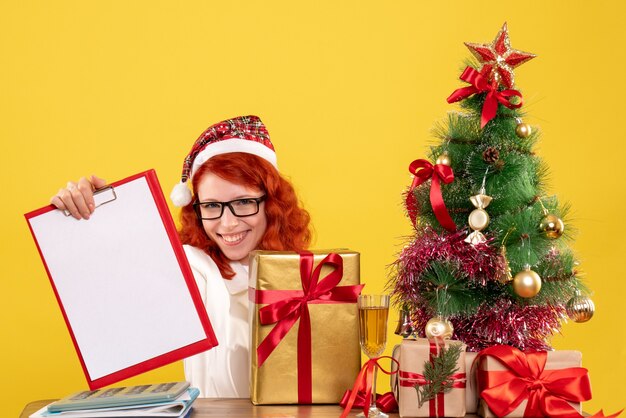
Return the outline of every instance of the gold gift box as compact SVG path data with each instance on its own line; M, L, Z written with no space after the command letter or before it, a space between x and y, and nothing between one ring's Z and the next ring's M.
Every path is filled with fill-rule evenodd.
M260 324L259 310L268 304L255 303L258 291L303 291L300 273L300 254L292 252L254 251L251 257L250 274L251 373L250 400L255 404L299 404L298 385L298 329L302 319L298 319L261 366L258 366L257 348L277 324ZM344 392L351 387L360 370L361 359L358 332L358 311L355 298L354 302L326 303L308 303L311 331L312 380L311 403L339 403ZM359 253L345 249L337 250L313 251L314 269L330 253L337 253L343 260L343 276L337 286L352 286L360 284L360 272ZM321 269L318 284L335 268L325 264Z

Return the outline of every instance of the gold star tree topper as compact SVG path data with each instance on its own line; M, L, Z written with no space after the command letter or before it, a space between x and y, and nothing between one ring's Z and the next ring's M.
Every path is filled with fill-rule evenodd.
M488 44L465 43L474 56L482 63L480 71L488 77L489 81L505 86L507 88L512 88L514 85L514 76L513 69L535 57L535 54L522 51L511 48L506 21L503 26L492 43Z

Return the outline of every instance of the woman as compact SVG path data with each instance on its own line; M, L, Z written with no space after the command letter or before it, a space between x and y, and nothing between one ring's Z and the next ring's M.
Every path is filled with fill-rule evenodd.
M179 234L219 345L208 351L184 360L186 378L195 387L199 388L203 397L249 397L250 355L248 321L248 256L254 249L277 250L302 250L307 248L311 239L309 214L301 208L294 190L290 183L281 176L276 167L276 156L265 127L257 116L247 116L227 120L212 126L202 133L185 159L181 183L176 186L171 196L176 206L182 207ZM105 181L92 175L90 180L84 178L60 190L50 201L61 210L67 209L77 219L88 219L94 210L93 191L105 185ZM186 186L190 179L192 191Z

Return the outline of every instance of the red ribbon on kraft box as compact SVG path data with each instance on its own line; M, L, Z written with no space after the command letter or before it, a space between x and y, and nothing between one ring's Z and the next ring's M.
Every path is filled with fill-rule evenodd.
M514 410L526 399L527 402L523 417L535 417L539 416L552 417L578 418L583 416L569 402L579 402L591 400L591 388L587 369L580 367L575 367L552 370L546 370L547 351L525 353L513 347L502 345L498 345L486 349L480 352L477 357L478 364L477 377L480 396L495 415L502 417L509 415ZM481 369L480 362L485 356L491 356L500 362L507 370L490 371ZM592 417L605 417L602 410ZM620 411L608 417L615 417L619 415Z
M422 374L400 370L399 373L399 386L408 387L422 386L430 383ZM429 400L429 417L437 418L438 417L445 417L445 406L444 393L440 391L434 399ZM452 388L466 388L466 373L456 373L451 376L453 380ZM438 355L439 346L435 340L429 340L430 361L433 361L433 358Z

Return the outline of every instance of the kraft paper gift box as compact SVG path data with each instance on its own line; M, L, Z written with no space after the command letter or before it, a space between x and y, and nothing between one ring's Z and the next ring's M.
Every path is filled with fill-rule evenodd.
M479 400L479 396L476 379L475 378L475 370L476 372L474 361L476 359L478 352L465 352L466 376L467 380L466 387L466 414L476 414L478 409Z
M287 252L255 251L251 256L249 285L251 337L251 401L255 404L288 404L339 403L346 389L351 387L360 370L361 360L358 330L358 318L357 297L363 287L360 283L359 253L344 249L301 253Z
M438 353L437 344L432 340L419 338L417 339L406 339L401 342L400 349L398 378L399 406L399 413L401 417L464 417L466 413L465 382L465 345L463 345L457 364L458 369L453 376L455 383L450 392L438 395L434 399L427 401L420 407L415 386L424 384L423 376L425 363L431 361L431 354ZM451 344L463 344L459 342L447 340L443 342L447 348Z
M478 353L467 351L465 355L466 385L465 395L466 401L466 414L476 414L478 410L478 406L480 398L477 389L477 383L475 379L475 369L472 369L473 365ZM394 394L398 400L399 397L397 373L390 374L390 385ZM400 360L400 344L393 347L392 355L393 359ZM391 368L393 373L397 370L397 366L392 362Z
M529 367L540 371L536 373L542 382L534 385L531 381L529 387L522 390L528 394L545 386L547 393L551 390L548 381L561 380L555 384L559 391L566 385L564 378L575 380L577 384L568 384L567 387L576 387L577 396L581 396L588 399L592 396L586 369L581 369L582 357L579 351L560 350L540 353L528 354L530 356L545 355L545 367L541 372L541 361L536 362L540 365L532 365ZM490 409L489 404L485 396L485 390L500 385L509 379L511 373L507 372L511 370L495 357L482 354L491 349L487 349L479 354L477 370L478 390L481 397L478 414L484 418L500 416L513 417L542 417L546 415L539 410L525 414L529 399L524 399L518 406L507 414L502 414L497 415ZM562 412L576 412L580 414L582 409L581 402L573 402L569 401L561 407ZM500 401L508 402L509 408L514 406L501 395L497 395ZM506 396L515 397L510 389L505 389ZM498 346L516 351L522 355L527 355L520 351L507 346ZM560 370L561 375L553 373ZM529 364L535 363L529 360Z

